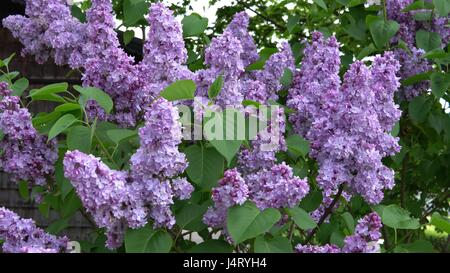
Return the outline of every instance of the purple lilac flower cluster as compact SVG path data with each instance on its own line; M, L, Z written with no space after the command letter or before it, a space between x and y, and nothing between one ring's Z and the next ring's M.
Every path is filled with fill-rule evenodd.
M64 237L57 237L44 232L45 231L37 227L32 219L22 219L15 213L3 207L0 207L0 240L4 241L2 245L2 249L4 253L59 253L67 251L68 238Z
M359 220L353 235L347 236L344 240L344 245L342 249L335 245L331 244L327 244L322 246L312 245L297 245L295 249L297 253L376 253L380 252L380 248L379 239L381 238L381 234L380 230L382 226L381 219L377 213L373 212Z
M387 15L388 19L397 21L400 25L400 29L391 42L396 43L400 40L403 40L411 48L415 46L415 40L416 32L421 29L431 32L438 33L442 39L443 46L447 45L450 40L450 29L446 26L449 22L449 17L439 17L435 14L431 21L423 21L415 20L414 15L417 13L425 11L423 10L414 10L406 12L402 10L414 2L413 0L394 0L386 2ZM432 2L428 0L424 2Z
M205 215L204 214L203 221L209 226L214 227L225 228L227 209L235 205L241 205L247 200L249 192L248 188L244 180L239 172L235 169L230 169L224 172L224 177L218 182L218 186L212 190L212 199L214 202L214 206L209 208Z
M251 201L255 202L259 209L293 207L308 193L309 187L306 180L295 177L291 168L283 162L277 165L275 153L287 149L284 137L285 127L285 117L283 108L278 108L267 120L270 124L258 134L251 142L251 147L242 149L239 154L237 169L229 170L213 191L214 207L210 208L204 217L204 222L210 226L224 228L224 224L227 208L233 205L244 203L245 199L241 198L237 201L233 198L245 196ZM199 95L205 97L208 87L220 73L224 73L225 85L222 92L227 99L217 99L216 104L220 106L239 106L244 98L266 105L272 100L278 100L278 93L282 88L280 80L286 69L295 70L294 59L288 43L283 43L278 53L272 55L267 61L262 70L247 73L242 69L259 58L253 41L247 31L248 23L248 16L244 13L238 13L225 31L223 35L213 40L206 53L205 61L211 68L198 72ZM234 83L238 79L237 94L226 87L227 80ZM244 112L249 116L258 116L258 110L248 107Z
M87 155L78 151L68 151L65 156L63 164L65 176L70 180L82 202L87 212L91 214L96 224L102 228L106 228L108 238L107 243L108 247L113 248L119 247L122 243L123 235L127 226L135 228L145 225L147 212L141 199L138 198L139 194L128 180L127 172L112 170L98 159L92 155Z
M98 226L106 228L109 248L118 248L122 243L123 235L127 227L136 228L143 226L147 223L148 216L153 219L155 227L165 227L170 228L176 223L170 207L174 203L173 198L189 199L194 187L184 178L172 178L182 173L187 166L184 154L180 153L177 146L181 141L181 125L178 120L178 113L176 108L169 102L161 98L150 107L146 114L146 125L139 130L141 146L130 160L131 168L130 172L112 170L97 158L77 151L71 151L67 152L63 162L65 175L73 184L84 206L93 217Z
M274 165L269 169L264 169L246 176L246 180L249 190L249 197L256 205L261 210L268 208L282 208L293 207L297 205L309 191L309 186L306 179L301 179L293 175L292 168L284 163Z
M58 65L70 64L74 64L74 68L79 66L74 63L78 63L72 56L72 52L80 50L84 37L83 25L76 19L71 16L70 8L65 0L27 0L25 13L28 17L17 15L9 16L3 20L3 26L9 29L12 33L14 37L19 39L24 46L22 53L24 55L34 55L37 63L44 63L51 56Z
M171 212L170 207L173 203L173 197L184 199L188 199L194 187L184 178L177 178L170 181L172 177L175 177L183 173L187 166L187 162L184 154L179 152L178 146L181 142L181 124L178 120L178 112L171 102L161 98L151 105L146 114L146 122L144 127L140 128L139 133L141 146L131 158L130 162L131 166L131 175L137 187L141 187L140 191L143 199L152 204L151 217L153 218L155 226L164 226L170 228L175 224L175 219Z
M64 0L41 1L27 0L26 16L10 16L3 21L3 25L11 31L24 45L23 53L33 55L39 63L43 63L51 56L58 65L68 64L73 68L83 68L83 85L97 87L108 93L114 99L115 113L108 116L95 101L88 101L86 108L90 117L114 121L125 127L134 127L143 117L146 107L168 84L180 79L193 79L194 75L183 64L187 58L180 24L175 19L172 12L161 3L153 4L150 9L150 14L148 18L150 29L144 47L144 60L139 64L134 64L134 59L126 54L121 48L114 28L115 26L111 0L93 0L92 5L87 12L87 23L82 23L70 15L70 8Z
M386 2L387 16L389 19L397 21L400 25L399 31L391 41L392 44L396 44L401 40L406 43L411 52L407 52L401 48L394 51L396 59L400 62L401 68L398 74L403 80L411 76L431 70L431 63L426 59L421 57L425 52L421 49L416 48L415 38L418 30L423 30L439 34L442 40L442 46L445 47L450 41L450 30L447 26L450 22L449 17L439 17L435 14L431 21L421 21L415 20L414 15L425 10L414 10L406 12L401 11L415 1L411 0L395 0ZM410 101L415 97L425 92L429 89L429 81L424 81L408 86L403 86L400 90L400 98Z
M17 181L22 180L31 182L37 185L42 185L46 183L47 178L53 175L54 169L54 164L58 157L56 139L47 143L46 137L38 134L31 121L31 115L27 109L21 107L19 97L11 95L12 91L10 90L5 82L0 82L0 95L2 98L0 101L0 128L3 132L4 136L0 143L0 147L3 152L0 158L0 169L9 174L12 181Z
M320 166L317 182L324 191L324 196L330 196L336 192L340 184L347 183L350 193L357 193L362 195L367 202L374 204L379 203L383 197L383 189L394 187L393 171L382 165L381 158L395 154L399 150L398 139L388 134L400 116L400 111L393 101L393 96L399 85L399 81L395 74L400 66L391 53L376 57L371 68L358 61L353 63L345 75L343 85L339 85L339 53L338 44L333 36L326 41L320 33L314 33L312 43L306 47L304 60L300 71L295 75L296 79L289 95L288 105L297 111L290 118L297 132L307 138L311 144L310 156L317 160Z

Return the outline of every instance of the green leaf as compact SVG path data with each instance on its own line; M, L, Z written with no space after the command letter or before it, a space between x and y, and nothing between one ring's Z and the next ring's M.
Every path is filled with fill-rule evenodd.
M432 11L420 11L413 14L413 16L414 20L419 21L430 21L432 19L432 15L433 15Z
M194 183L198 185L203 189L210 189L218 184L217 182L223 174L224 168L224 161L222 156L215 149L211 148L205 148L204 146L192 145L183 150L186 156L189 163L186 171L188 176Z
M366 23L368 26L374 42L378 49L382 49L397 32L401 26L397 22L390 20L391 21L386 21L380 16L368 15L366 18Z
M63 161L61 158L56 162L55 167L55 179L58 186L58 188L62 198L65 199L68 194L73 190L73 187L71 183L68 179L66 179L64 175L64 170Z
M193 247L186 252L191 253L232 253L233 249L231 245L226 242L222 240L212 240L212 239L201 243Z
M308 212L311 212L315 210L319 207L322 202L323 196L322 198L322 194L320 191L316 190L317 191L312 191L306 196L302 199L300 203L300 207L301 207Z
M49 141L58 135L65 130L78 121L72 114L66 114L57 120L55 124L53 125L48 134L48 141Z
M407 86L412 85L425 80L429 80L432 73L431 71L427 71L427 72L417 74L413 76L407 78L401 81L401 83L403 86Z
M291 153L296 157L300 156L305 157L308 153L310 149L310 147L309 142L299 135L295 134L290 136L286 138L286 142L288 150Z
M431 88L432 92L437 98L441 98L445 93L448 89L450 85L450 77L449 75L438 72L434 72L431 76Z
M29 187L28 182L26 181L20 181L18 184L19 193L20 195L24 200L28 200L30 196Z
M147 12L149 10L149 6L146 0L124 0L123 3L123 19L124 25L128 27L135 26L139 21L144 20L144 16Z
M86 15L82 10L81 8L76 5L72 5L71 8L71 15L76 18L82 23L85 23L86 21Z
M423 123L426 119L432 107L432 102L427 98L428 97L423 95L421 96L415 97L409 104L409 115L412 120L413 121L418 124L419 123Z
M62 103L66 103L66 100L62 97L55 94L45 94L41 95L37 95L32 97L32 101L49 101Z
M422 0L418 1L416 1L412 3L403 9L402 12L407 12L416 10L431 9L433 8L431 7L430 7L428 3L427 3Z
M433 245L430 241L424 240L420 240L420 239L408 244L402 244L398 246L400 246L402 250L406 250L406 253L435 253Z
M3 60L0 60L0 67L7 66L9 66L10 61L12 60L15 55L15 53L12 53L10 56Z
M442 47L441 46L441 42L442 44L441 38L438 33L430 32L420 29L420 30L416 32L416 44L418 48L422 48L423 49L427 52L434 49Z
M313 0L314 4L315 3L322 8L327 11L328 10L326 5L324 1L322 0Z
M113 129L106 131L106 135L117 145L123 140L133 137L137 136L137 132L135 130L123 129Z
M70 129L67 135L67 142L68 150L78 150L87 154L89 154L91 149L92 139L91 129L87 127L79 125L71 128Z
M54 235L57 235L63 230L70 226L69 225L70 218L60 218L51 224L45 229L46 231L47 232Z
M96 101L105 111L108 114L112 111L113 107L113 102L111 98L108 94L101 90L97 88L93 87L83 87L76 85L74 87L75 91L76 90L81 94L86 97L87 97L89 101L91 99Z
M211 99L213 99L217 97L222 89L224 82L223 78L223 74L220 74L218 77L212 84L208 90L208 97Z
M210 140L210 142L219 153L227 160L228 165L229 167L232 161L232 160L239 150L243 142L243 140Z
M343 247L345 244L344 240L345 238L345 234L343 234L343 232L339 230L336 230L332 232L330 238L330 243L338 246L339 247Z
M282 216L278 210L271 208L261 211L251 202L247 202L240 206L235 206L228 209L227 222L227 229L233 239L234 244L238 244L248 239L253 238L268 231Z
M289 68L285 68L282 76L280 80L280 83L286 88L287 88L291 85L293 78L293 73Z
M186 37L198 36L202 35L207 28L208 26L208 19L203 17L196 13L193 13L188 16L185 16L182 20L183 36Z
M351 234L353 234L355 227L355 221L352 215L348 212L344 212L341 216L344 221L345 225Z
M293 34L297 32L302 29L299 27L299 23L300 17L297 15L290 15L288 18L287 24L286 25L287 29L290 34Z
M277 48L264 48L259 52L259 56L260 56L259 60L247 66L246 70L249 71L255 70L259 70L263 69L266 62L270 57L272 55L278 52Z
M172 238L166 231L162 230L153 230L149 224L144 227L137 229L128 229L126 232L124 242L125 240L125 248L127 253L168 253L172 246Z
M431 219L430 223L439 229L449 234L450 234L450 221L448 218L441 216L438 212L434 212L431 217Z
M393 204L388 206L384 207L382 215L382 221L385 225L395 229L418 229L420 226L418 219L412 218L410 217L410 213L406 210L397 205Z
M193 230L189 227L195 227L199 226L200 223L200 226L204 226L203 222L202 224L202 218L208 208L209 203L207 203L200 205L193 203L191 204L187 204L181 209L177 212L175 216L176 218L176 222L180 229L182 229Z
M126 45L128 45L133 39L135 35L134 31L132 30L128 30L124 32L123 33L123 43Z
M370 43L370 44L361 50L359 54L358 54L356 58L359 60L363 59L364 57L368 56L377 51L377 50L373 43Z
M392 129L390 134L395 137L398 136L398 135L400 131L400 123L401 122L397 121Z
M166 87L160 94L160 96L168 100L168 101L172 101L188 99L193 99L195 94L196 86L193 80L179 80Z
M448 54L442 49L440 48L436 48L422 55L422 58L433 59L441 59L447 57Z
M74 189L64 198L64 200L61 205L61 216L64 217L70 217L81 208L82 208L82 204Z
M70 112L76 110L81 110L80 106L79 104L71 103L66 103L61 105L60 105L55 108L54 111L59 112Z
M266 238L266 236L258 236L255 240L254 245L254 249L255 253L291 253L293 252L291 243L290 242L288 238L280 236L278 236L271 238Z
M438 12L439 16L444 17L445 17L449 14L450 10L450 1L448 0L433 0L433 3L435 7Z
M44 201L45 202L43 202L38 205L38 209L41 214L46 218L50 217L49 216L50 210L50 205Z
M62 83L57 83L48 85L38 89L31 90L30 93L29 98L30 96L33 100L37 100L34 98L39 97L44 97L47 95L51 95L59 93L66 92L68 88L68 83L64 82Z
M23 93L28 87L29 85L29 81L25 78L20 78L20 79L14 82L12 86L11 84L12 95L20 97Z
M314 229L317 225L315 222L308 213L304 210L302 208L296 207L297 208L293 208L287 209L288 214L291 216L295 223L298 227L304 230Z

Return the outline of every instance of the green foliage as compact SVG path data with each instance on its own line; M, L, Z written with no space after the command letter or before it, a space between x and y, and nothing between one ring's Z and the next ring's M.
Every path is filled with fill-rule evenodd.
M268 231L281 217L280 211L271 208L261 211L253 204L251 202L247 202L241 206L236 206L229 209L227 217L227 229L233 239L234 244L238 244L248 239L253 238Z
M166 87L160 94L160 96L170 101L182 100L189 99L193 99L196 88L196 87L195 83L191 80L179 80Z

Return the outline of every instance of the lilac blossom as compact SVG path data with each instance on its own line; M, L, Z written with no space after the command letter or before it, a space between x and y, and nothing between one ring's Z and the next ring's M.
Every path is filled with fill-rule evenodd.
M98 159L92 155L87 155L78 151L68 151L65 156L64 161L64 176L70 180L88 213L91 214L96 224L102 228L106 228L108 240L106 245L110 248L115 248L121 245L123 239L123 235L127 226L134 228L140 227L145 225L147 212L142 201L139 197L139 193L135 189L129 181L127 173L123 171L112 170Z
M4 82L0 82L0 95L3 97L0 102L0 128L3 132L4 136L0 143L0 147L3 152L0 158L0 168L5 172L10 174L11 180L16 181L25 180L37 185L42 185L46 183L48 177L52 177L54 170L54 164L58 157L56 140L52 140L47 143L46 137L39 134L33 126L31 120L31 115L27 109L21 107L19 97L11 95L12 91L8 89L8 85Z
M0 240L4 241L2 245L2 249L4 253L58 253L67 251L67 246L69 241L67 237L58 237L49 234L36 226L35 222L31 219L25 219L21 218L15 213L3 207L0 207Z
M432 70L432 66L428 60L421 56L426 53L424 50L411 47L410 49L410 53L402 49L397 49L394 51L395 57L401 65L398 75L401 79L406 79L415 75L427 72ZM400 89L400 95L402 99L409 101L415 97L427 91L430 85L430 81L421 81L412 85L403 85Z
M295 251L298 253L339 253L341 252L340 248L335 245L331 244L326 244L322 246L312 245L303 245L299 244L295 247Z
M348 190L350 194L357 193L363 196L366 201L372 204L378 204L383 199L383 190L392 188L394 184L393 171L382 164L381 159L394 154L399 151L398 140L390 135L390 131L400 116L400 111L393 101L393 95L399 85L398 79L395 75L399 68L398 62L394 59L392 53L386 53L383 57L377 55L371 68L358 61L352 64L345 75L343 84L339 88L339 51L335 38L323 39L321 34L314 32L312 43L305 48L305 60L300 71L295 75L296 79L289 95L288 105L297 111L290 118L298 132L306 137L310 142L311 147L310 156L318 161L320 167L317 182L324 191L324 196L331 196L341 184L345 183L349 186Z
M249 19L249 15L245 12L240 12L235 14L232 21L227 27L227 31L230 31L234 36L238 38L242 46L243 50L241 57L244 67L245 67L253 63L259 59L259 55L257 51L257 48L252 37L251 36L248 31Z
M380 216L376 212L372 212L359 220L353 235L347 236L344 239L344 246L341 248L332 244L328 244L321 246L308 244L304 245L298 244L295 248L297 253L380 253L380 242L381 234L380 230L382 225Z
M264 169L256 173L253 173L246 176L246 182L249 189L249 199L253 201L259 209L263 210L267 208L288 208L296 206L299 202L309 191L309 186L306 179L301 179L293 175L292 168L284 163L274 165L269 169Z
M212 193L212 199L214 202L214 206L210 207L204 216L203 221L209 226L214 227L225 228L225 224L227 211L228 208L235 205L241 205L247 200L249 192L248 188L244 180L239 172L235 169L230 169L224 172L224 176L218 183L217 187L213 188Z
M373 212L363 218L359 220L357 225L355 229L354 235L348 236L344 239L345 245L342 250L347 253L373 253L380 252L380 247L378 241L381 237L381 233L380 230L382 226L381 219L377 213Z

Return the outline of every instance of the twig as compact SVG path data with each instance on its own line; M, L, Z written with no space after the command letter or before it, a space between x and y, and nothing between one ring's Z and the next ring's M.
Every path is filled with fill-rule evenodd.
M326 208L324 213L319 220L316 227L311 231L305 241L305 244L310 242L310 241L315 234L323 223L333 210L334 207L340 197L342 193L344 188L344 184L341 184L339 188L337 193L329 206Z
M249 10L253 12L260 17L270 22L276 26L279 30L283 31L285 30L285 26L282 25L275 21L271 18L265 15L254 9L244 1L238 1L239 5L240 4Z

